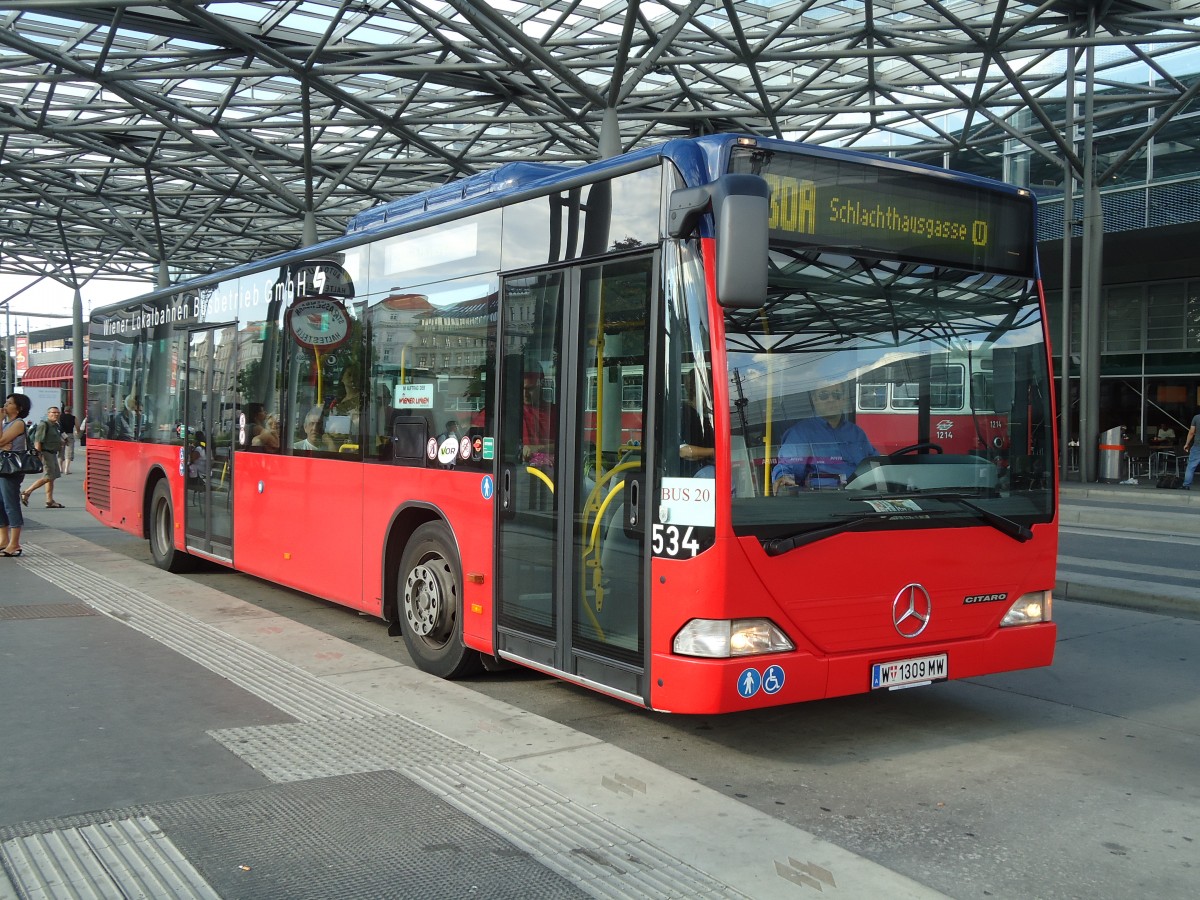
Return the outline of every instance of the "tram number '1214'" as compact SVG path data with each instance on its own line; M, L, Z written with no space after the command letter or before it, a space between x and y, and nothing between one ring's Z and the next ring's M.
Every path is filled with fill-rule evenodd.
M652 552L654 556L674 558L693 557L699 554L703 548L694 527L655 523L652 529Z

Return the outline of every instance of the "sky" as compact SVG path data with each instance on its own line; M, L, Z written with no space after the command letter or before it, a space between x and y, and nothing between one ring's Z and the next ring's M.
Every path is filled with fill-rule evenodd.
M0 337L61 326L70 325L74 294L73 290L47 278L40 281L29 276L0 275ZM93 279L81 289L85 327L90 310L145 293L154 288L153 282L119 281ZM6 308L11 315L5 315ZM26 290L20 290L31 284Z

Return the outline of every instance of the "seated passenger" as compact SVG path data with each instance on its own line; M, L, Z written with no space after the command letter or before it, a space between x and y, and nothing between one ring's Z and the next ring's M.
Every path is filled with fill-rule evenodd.
M812 391L810 397L815 416L799 421L785 432L781 442L778 461L772 471L772 491L777 494L784 488L798 486L809 489L835 488L844 486L862 460L877 454L865 432L857 425L844 418L845 403L850 393L844 383Z
M276 416L272 414L268 415L260 404L251 404L258 407L250 429L251 439L250 444L252 448L274 452L279 450L280 446L278 423Z
M123 412L111 416L109 423L109 437L117 439L138 440L144 438L145 426L140 395L136 391L129 394L125 399Z
M318 405L310 408L303 421L304 438L292 444L294 449L310 451L334 451L336 448L331 438L324 432L322 412L322 408Z

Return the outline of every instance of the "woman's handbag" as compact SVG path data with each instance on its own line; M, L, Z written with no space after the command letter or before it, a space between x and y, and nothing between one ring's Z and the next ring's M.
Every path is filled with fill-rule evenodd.
M11 476L29 474L37 474L43 472L43 463L39 452L31 450L1 450L0 455L0 476Z

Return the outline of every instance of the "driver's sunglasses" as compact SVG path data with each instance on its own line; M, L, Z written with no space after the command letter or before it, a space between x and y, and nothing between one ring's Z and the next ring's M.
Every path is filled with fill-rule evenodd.
M817 399L821 400L836 399L841 399L843 396L843 390L821 390L816 393Z

